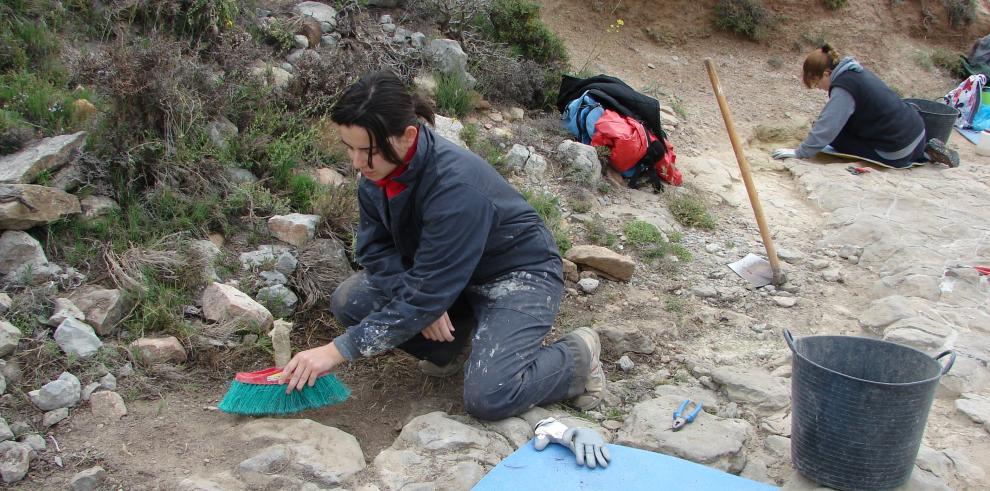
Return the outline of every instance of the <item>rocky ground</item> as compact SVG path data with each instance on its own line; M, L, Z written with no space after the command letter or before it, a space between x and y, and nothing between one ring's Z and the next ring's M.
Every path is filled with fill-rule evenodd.
M0 472L5 480L25 489L177 489L351 489L355 490L468 489L510 452L529 441L536 421L553 414L569 424L595 427L612 442L669 454L789 489L820 489L795 472L790 462L790 353L781 335L784 328L797 335L838 334L883 338L935 354L950 348L958 354L954 367L940 383L909 489L983 489L990 486L990 368L990 283L972 267L990 263L990 231L981 205L990 201L990 163L956 134L949 142L963 154L960 169L926 166L904 171L878 169L852 176L840 160L772 161L769 149L795 145L822 104L821 94L803 91L794 73L800 54L786 46L746 45L710 34L688 13L664 25L674 41L660 44L635 30L622 39L604 38L567 2L547 1L545 17L574 53L593 53L596 41L605 47L590 63L679 108L666 114L686 186L659 194L602 185L597 155L555 130L555 117L506 107L481 109L464 120L503 144L510 179L520 188L558 195L565 229L577 245L569 251L568 291L554 335L581 325L592 325L603 337L611 393L600 410L579 414L560 406L533 409L519 417L485 423L462 414L457 376L435 381L418 374L408 357L393 356L347 368L338 375L355 391L347 403L281 420L234 417L215 410L230 373L215 377L174 367L189 360L190 343L224 349L260 341L256 334L224 340L237 323L252 322L266 332L275 318L291 316L297 305L293 279L314 253L329 263L320 268L342 278L351 271L341 243L313 237L318 217L294 214L270 218L265 244L251 246L218 238L195 242L190 249L215 280L188 313L209 335L194 339L142 338L127 346L131 361L111 359L100 369L64 375L0 405ZM10 229L0 237L1 267L8 279L54 282L61 293L48 322L56 348L70 356L87 357L98 351L130 308L118 287L82 285L78 273L49 263L39 242L22 232ZM782 287L753 288L726 267L727 263L764 249L701 62L706 56L715 60L735 115L788 280ZM916 42L899 34L847 29L838 38L861 40L854 53L911 95L941 94L953 84L947 77L897 65ZM90 197L78 204L49 187L18 185L31 204L64 203L41 218L6 213L3 228L19 229L69 213L96 215L113 204ZM690 259L671 254L652 260L628 236L625 226L635 220L652 224L691 255ZM671 202L683 196L700 196L717 219L713 230L685 227L669 210ZM673 409L687 397L704 402L705 412L682 432L667 431ZM29 163L66 157L81 141L66 136L36 150ZM0 355L13 354L22 333L9 322L0 324ZM231 285L232 273L216 265L226 255L254 280ZM650 2L633 3L616 12L634 27ZM156 398L130 398L127 392L151 384L161 391ZM593 232L600 229L616 237L610 249L594 245ZM452 137L461 134L462 122L441 120L441 130ZM329 332L312 329L311 346L329 339ZM321 179L340 183L344 178L325 168ZM2 373L14 380L22 368L10 365ZM575 185L575 172L589 177ZM787 60L776 70L769 60Z

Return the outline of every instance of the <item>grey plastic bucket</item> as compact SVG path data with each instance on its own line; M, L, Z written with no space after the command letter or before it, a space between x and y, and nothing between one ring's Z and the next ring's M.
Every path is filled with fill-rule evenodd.
M791 450L793 466L811 480L838 490L870 490L894 488L907 482L914 467L929 412L940 377L949 371L955 360L955 353L947 350L934 358L916 349L885 341L849 336L809 336L797 339L786 329L783 336L793 352ZM946 355L951 355L944 368L938 361Z
M926 131L927 138L936 138L946 143L951 135L953 126L960 114L958 109L942 103L934 101L922 99L904 99L904 101L915 108L922 118Z

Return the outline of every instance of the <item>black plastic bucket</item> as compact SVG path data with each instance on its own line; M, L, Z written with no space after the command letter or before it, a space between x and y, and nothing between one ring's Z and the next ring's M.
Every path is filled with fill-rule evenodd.
M907 103L915 108L922 118L926 131L926 138L937 138L946 144L951 134L953 126L961 112L958 109L942 103L934 101L922 99L902 99Z
M949 371L955 360L955 353L947 350L934 358L918 350L890 342L850 336L808 336L796 340L786 329L783 336L793 352L791 450L793 465L806 477L823 485L840 490L870 490L895 488L908 480L914 467L929 411L940 377ZM947 355L951 355L944 369L938 360Z

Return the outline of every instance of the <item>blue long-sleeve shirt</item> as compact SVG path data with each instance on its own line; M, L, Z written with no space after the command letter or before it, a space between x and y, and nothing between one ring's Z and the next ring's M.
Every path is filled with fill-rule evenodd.
M381 188L363 177L358 190L360 217L356 250L358 261L367 271L373 284L391 299L383 308L367 317L333 341L345 359L352 360L360 356L372 356L396 347L419 333L443 314L469 285L482 284L513 271L546 272L561 277L561 260L553 238L539 216L517 191L483 159L437 135L424 125L420 130L415 154L406 170L393 180L406 184L407 188L389 200Z

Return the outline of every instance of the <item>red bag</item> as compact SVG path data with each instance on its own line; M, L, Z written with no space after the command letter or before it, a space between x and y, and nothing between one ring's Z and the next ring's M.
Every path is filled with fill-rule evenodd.
M641 163L651 145L659 139L646 129L644 125L634 119L606 109L595 125L595 131L591 141L592 146L605 146L611 149L610 165L617 171L635 180L640 175L647 174L651 179L655 177L671 185L678 186L682 184L682 176L675 166L676 156L672 145L665 139L662 143L665 147L662 157L654 163L649 162ZM631 177L628 172L638 165L645 165L645 169L636 170Z

